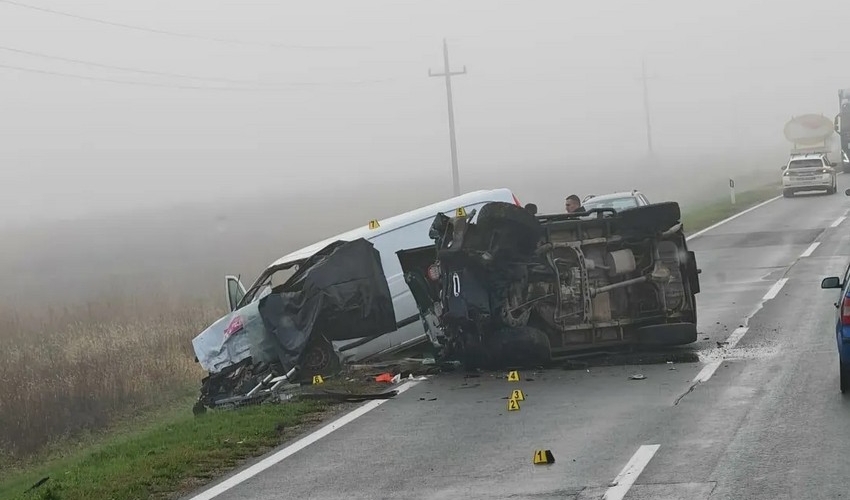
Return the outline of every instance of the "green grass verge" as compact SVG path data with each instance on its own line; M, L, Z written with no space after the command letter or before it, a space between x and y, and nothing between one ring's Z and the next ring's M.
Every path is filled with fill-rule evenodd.
M157 422L150 422L130 431L117 432L106 436L98 442L59 457L55 456L39 465L1 473L0 478L0 498L28 500L167 499L194 490L249 458L263 454L300 432L299 425L318 421L328 406L313 402L292 402L284 404L268 404L227 411L212 411L195 418L191 413L191 405L181 405L180 411L173 410ZM25 491L46 476L51 479L29 493Z
M686 204L682 204L682 220L686 233L692 234L733 215L781 194L781 190L779 184L771 184L763 187L736 194L736 204L732 205L730 197L726 197L713 202L691 207Z

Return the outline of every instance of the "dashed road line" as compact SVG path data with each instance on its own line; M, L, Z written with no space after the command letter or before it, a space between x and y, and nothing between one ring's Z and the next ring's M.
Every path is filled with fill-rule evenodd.
M782 278L773 285L770 289L765 295L762 300L762 303L773 299L779 294L781 290L787 282L789 278Z
M706 364L693 380L694 385L708 381L719 367L724 361L724 359L717 359ZM727 338L726 349L733 349L742 338L748 332L748 327L744 326L738 328Z
M759 302L753 311L746 317L742 326L734 330L727 340L725 345L727 350L733 349L748 331L748 323L751 318L763 308L765 302L769 301L777 297L790 278L782 278L775 283L768 291ZM690 387L673 402L674 406L678 405L681 400L688 394L694 391L697 385L708 381L725 360L725 356L720 359L708 362L694 378Z
M626 465L613 481L613 485L608 488L603 496L603 500L622 500L628 492L631 487L648 464L660 447L659 443L651 445L642 445L632 457Z
M817 248L820 244L820 242L813 242L800 256L800 258L803 258L811 256L812 254Z

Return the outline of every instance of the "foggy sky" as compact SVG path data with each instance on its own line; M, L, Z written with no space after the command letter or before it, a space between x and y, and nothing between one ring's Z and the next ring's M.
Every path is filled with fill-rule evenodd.
M109 26L0 3L0 46L117 66L247 82L229 83L132 73L40 58L0 49L0 65L150 84L229 88L222 90L151 87L79 80L0 67L0 226L89 213L219 199L225 208L246 200L315 192L317 199L333 198L335 190L403 193L416 191L418 179L445 179L445 198L452 194L444 80L428 77L428 69L442 71L442 37L448 38L454 71L466 65L469 73L453 80L462 189L509 184L508 171L542 183L567 182L575 171L592 168L594 160L627 162L646 153L640 60L647 61L655 149L672 157L787 151L781 128L790 115L812 112L835 116L837 88L850 87L850 72L845 53L850 4L839 0L799 3L759 1L552 2L347 0L296 2L229 0L140 0L71 2L55 0L19 0L23 3L121 23L252 43L220 43ZM285 48L286 44L335 47L317 49Z

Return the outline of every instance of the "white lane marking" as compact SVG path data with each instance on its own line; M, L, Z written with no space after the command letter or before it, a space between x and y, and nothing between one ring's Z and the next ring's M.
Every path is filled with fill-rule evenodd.
M811 256L812 254L817 248L820 244L820 242L813 242L800 256L800 258L803 258Z
M726 347L729 349L733 349L742 338L746 334L748 330L747 326L736 328L733 332L727 339Z
M638 477L658 450L661 445L655 444L653 445L642 445L632 457L624 468L616 477L613 481L614 485L608 488L603 496L603 500L622 500Z
M744 325L734 330L727 339L725 347L732 350L748 331L748 322L757 312L763 308L764 303L775 298L780 292L789 279L787 278L782 278L775 283L768 291L750 314L745 318ZM699 384L709 380L725 359L724 355L724 359L716 360L707 363L695 377L689 391ZM810 247L811 251L814 248Z
M782 278L774 284L771 288L765 295L762 300L764 302L774 299L776 297L787 282L789 278Z
M685 238L687 242L701 235L737 218L783 197L780 195L765 201L743 211L737 213L706 228L699 231Z
M382 400L374 400L350 412L290 445L282 449L224 481L193 497L189 500L209 500L219 495L278 463L297 452L390 400L384 399ZM410 381L403 384L394 390L400 394L417 384L417 381Z
M719 367L724 361L724 359L721 359L708 362L692 381L695 383L702 383L708 381ZM744 326L738 328L727 338L726 349L733 349L748 331L748 327Z
M702 369L693 380L694 383L702 383L708 381L719 367L723 360L717 360L707 363Z
M833 222L830 226L832 228L834 228L840 225L847 217L845 216L841 216Z

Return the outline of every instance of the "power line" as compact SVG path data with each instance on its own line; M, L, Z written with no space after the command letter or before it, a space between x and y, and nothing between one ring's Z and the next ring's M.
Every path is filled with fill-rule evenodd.
M0 68L38 74L85 80L129 85L168 88L172 88L188 90L238 91L252 91L257 89L238 88L230 87L212 87L166 84L160 84L156 83L113 79L96 77L44 70L19 66L0 64Z
M370 47L346 46L325 46L284 44L271 42L259 42L206 36L147 27L117 22L75 14L70 12L36 6L11 0L0 0L1 3L31 10L98 24L121 28L168 36L230 44L262 46L269 46L277 48L312 50L343 50L362 49Z
M95 67L117 70L136 73L176 78L180 78L221 83L240 84L256 84L259 83L245 80L236 80L224 78L208 77L202 77L177 73L165 72L106 64L90 61L52 55L0 45L0 50L36 57L73 63Z
M84 80L128 85L191 90L202 90L248 92L279 91L284 89L277 87L215 87L157 83L106 78L74 74L13 65L0 64L0 69L8 69L31 73ZM354 81L348 82L295 82L284 84L291 87L316 87L333 83L352 86L397 81L396 77L387 79Z

